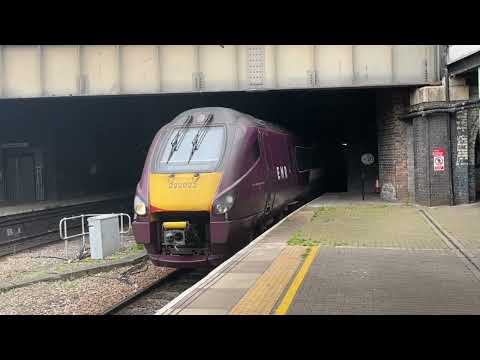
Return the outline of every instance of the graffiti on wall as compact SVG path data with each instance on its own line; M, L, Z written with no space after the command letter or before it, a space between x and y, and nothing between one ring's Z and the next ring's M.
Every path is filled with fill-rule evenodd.
M467 116L458 116L457 119L457 152L456 165L459 166L464 165L468 165L468 133Z

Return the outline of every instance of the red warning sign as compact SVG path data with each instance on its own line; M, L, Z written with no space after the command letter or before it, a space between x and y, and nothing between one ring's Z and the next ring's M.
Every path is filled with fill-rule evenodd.
M445 149L443 148L434 148L432 152L433 157L434 171L444 171L445 169Z

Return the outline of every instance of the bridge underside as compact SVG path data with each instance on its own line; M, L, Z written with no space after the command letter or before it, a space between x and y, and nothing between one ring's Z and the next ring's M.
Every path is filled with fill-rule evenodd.
M404 120L402 115L431 105L443 107L442 86L429 86L415 90L420 84L429 83L436 78L434 47L388 46L159 46L3 47L0 66L3 97L0 101L0 118L3 122L0 134L0 201L20 201L63 199L99 193L135 189L151 139L161 126L186 109L207 106L230 107L288 127L309 139L324 142L328 148L319 157L327 158L330 191L360 191L361 153L372 153L377 161L366 173L366 191L373 191L378 177L384 199L407 200L436 205L449 203L453 197L457 203L474 201L478 180L478 110L469 110L450 116L420 116ZM478 97L478 77L465 84L450 82L452 102ZM435 172L431 156L433 149L446 152L444 172ZM70 64L77 64L77 72L71 72ZM157 57L141 57L150 52ZM33 51L38 57L26 56Z
M207 106L219 106L230 107L268 121L282 124L306 139L323 143L325 151L316 155L326 160L330 169L328 178L331 191L360 190L360 157L362 152L370 152L377 156L376 101L378 90L327 90L252 92L234 92L197 94L78 97L50 99L18 99L0 101L0 117L6 121L0 136L0 170L3 174L0 183L0 201L17 202L37 200L59 200L102 193L134 189L139 178L148 148L155 134L161 126L186 109ZM378 171L378 165L369 170L367 190L372 192Z
M437 45L208 45L123 45L100 46L96 45L68 46L0 46L0 97L9 98L134 94L180 93L211 91L234 91L276 89L294 89L385 86L420 85L438 81L439 50Z

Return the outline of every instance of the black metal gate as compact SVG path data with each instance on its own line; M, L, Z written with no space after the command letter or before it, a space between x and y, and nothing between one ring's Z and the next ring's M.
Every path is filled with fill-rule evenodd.
M35 161L33 152L14 152L6 151L5 162L6 201L18 201L23 202L36 200Z

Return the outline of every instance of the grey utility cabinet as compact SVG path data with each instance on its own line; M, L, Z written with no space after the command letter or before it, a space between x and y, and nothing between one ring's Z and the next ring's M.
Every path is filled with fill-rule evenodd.
M118 216L114 214L110 214L106 215L101 215L88 218L88 222L90 239L90 250L92 259L103 259L113 254L120 249L120 231L118 221Z

